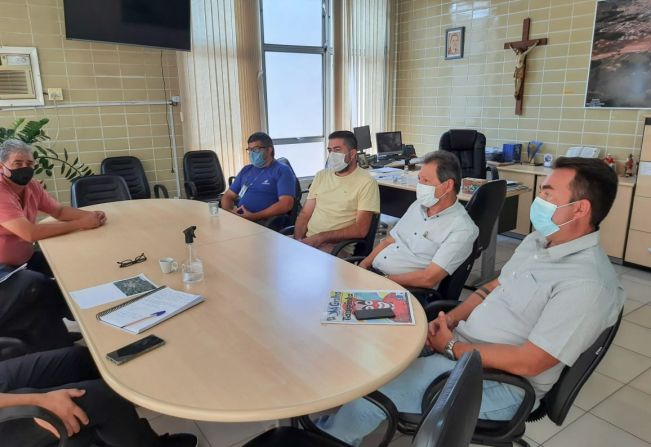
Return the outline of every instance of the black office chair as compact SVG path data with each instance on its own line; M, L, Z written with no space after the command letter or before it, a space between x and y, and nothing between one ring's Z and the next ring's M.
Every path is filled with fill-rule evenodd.
M378 227L380 219L380 214L374 214L371 221L367 235L363 238L352 239L341 241L335 244L330 254L337 257L344 248L350 245L354 245L353 256L345 259L355 259L359 258L362 259L370 254L373 248ZM290 235L294 233L294 226L290 226L280 230L281 234Z
M59 434L59 440L43 447L66 447L70 445L69 440L65 426L61 420L53 413L41 407L35 406L16 406L14 407L0 408L0 423L2 423L14 420L39 418L47 422L53 426ZM90 447L92 443L91 433L76 435L74 445L76 447Z
M463 355L454 368L438 396L429 408L426 416L418 428L412 443L413 447L467 447L470 442L480 409L482 390L482 378L481 360L478 352L474 351ZM291 447L338 447L349 446L320 430L312 423L308 422L308 431L292 427L283 427L270 430L247 443L244 447L270 447L274 446ZM387 446L396 430L394 426L388 430L380 446ZM310 421L305 417L301 417L301 422ZM395 411L395 407L391 406L391 411Z
M93 175L77 178L71 184L71 200L72 206L77 208L96 204L126 200L131 200L127 184L122 177L115 175Z
M303 192L299 181L289 161L285 157L281 157L275 160L289 167L295 179L295 187L293 207L287 215L283 216L276 216L268 220L265 226L274 230L279 231L288 226L294 226L297 218L300 213L302 207L301 202Z
M509 384L524 390L524 399L511 421L500 421L478 420L472 442L499 447L510 447L515 443L524 447L530 446L523 438L526 427L525 422L539 421L546 416L557 425L562 425L575 399L583 386L605 356L614 339L622 319L623 310L614 325L604 330L591 346L577 360L573 366L564 368L558 380L547 394L542 399L537 409L533 410L536 400L535 393L529 382L524 378L497 370L484 370L483 380L490 380ZM429 304L425 309L428 321L435 319L440 311L449 311L457 305L458 301L442 301ZM404 433L413 433L421 416L401 413L399 417L398 430ZM428 388L423 398L422 407L425 410L441 388L445 375L435 379Z
M189 199L203 201L207 201L220 200L222 195L226 188L226 183L219 160L215 152L208 150L186 152L183 159L183 167L185 180L184 185L186 195Z
M487 167L485 155L486 138L483 134L475 130L467 129L451 129L442 135L439 142L439 150L451 152L457 156L461 165L462 173L462 177L480 178L485 179L487 170L491 171L492 180L496 180L500 177L495 167Z
M147 199L151 198L151 189L141 162L138 158L131 156L120 156L118 157L109 157L103 160L101 164L101 173L104 174L121 176L126 182L132 199ZM169 194L167 188L161 184L156 184L154 187L154 194L156 198L164 197L169 199Z

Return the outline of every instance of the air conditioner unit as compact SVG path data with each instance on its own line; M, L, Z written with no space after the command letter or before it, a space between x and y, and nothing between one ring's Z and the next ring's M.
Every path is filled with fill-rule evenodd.
M0 46L0 108L26 106L40 106L44 105L43 93L39 68L36 48L30 47L6 47Z

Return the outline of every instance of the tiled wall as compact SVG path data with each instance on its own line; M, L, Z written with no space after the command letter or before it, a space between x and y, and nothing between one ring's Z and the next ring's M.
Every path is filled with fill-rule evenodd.
M44 91L49 87L63 87L64 100L58 104L124 101L159 101L179 93L178 76L175 52L142 47L66 40L63 13L63 0L0 0L0 46L32 46L37 47ZM172 195L176 193L166 115L166 107L162 105L131 106L84 107L14 111L0 111L0 125L7 126L18 117L33 119L44 117L51 119L45 130L54 141L54 149L62 152L64 147L91 167L95 173L99 173L99 163L107 156L134 155L142 161L150 183L161 183L166 185ZM69 202L69 183L63 177L45 181L49 189L62 202ZM183 155L183 142L180 116L177 109L174 116L179 156ZM55 104L45 96L47 106Z
M403 142L414 144L419 154L438 148L439 135L451 128L472 128L480 130L486 135L488 146L500 146L508 142L525 142L536 139L544 142L543 151L563 156L568 147L578 145L597 146L617 159L621 168L629 152L639 159L644 115L651 115L648 110L587 109L583 107L589 67L596 1L546 0L489 0L461 1L397 0L397 72L395 118L396 128L403 131ZM519 116L514 115L513 80L515 57L513 51L503 49L504 42L521 40L523 20L526 16L532 19L530 38L548 37L548 45L534 49L528 57L524 99L524 114ZM465 57L459 60L444 60L444 37L446 28L466 26Z

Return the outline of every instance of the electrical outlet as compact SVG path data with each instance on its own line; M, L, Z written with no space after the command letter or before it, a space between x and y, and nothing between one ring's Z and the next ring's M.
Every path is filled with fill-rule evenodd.
M49 100L54 101L62 101L63 99L63 95L62 88L48 88L48 96Z

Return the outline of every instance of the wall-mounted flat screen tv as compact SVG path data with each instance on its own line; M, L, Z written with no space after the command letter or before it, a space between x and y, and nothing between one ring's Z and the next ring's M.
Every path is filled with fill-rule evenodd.
M140 45L191 51L191 12L190 0L64 0L64 6L66 37L70 39L76 39Z

